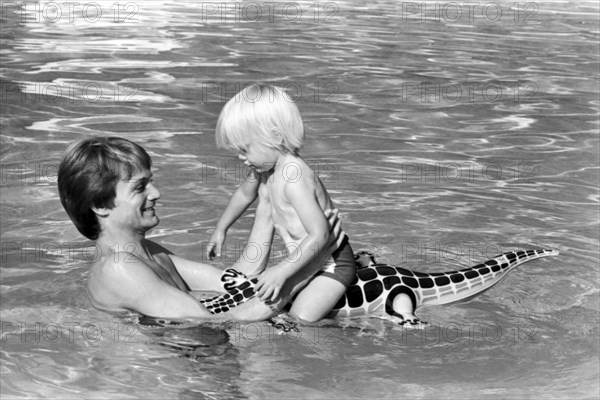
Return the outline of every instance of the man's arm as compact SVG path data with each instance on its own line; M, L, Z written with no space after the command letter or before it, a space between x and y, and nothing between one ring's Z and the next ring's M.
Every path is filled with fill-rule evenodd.
M155 242L146 239L144 243L148 246L154 256L162 261L162 265L167 265L172 264L175 268L177 272L191 290L218 291L222 291L222 287L220 281L222 270L209 264L188 260L175 255L169 250Z
M143 261L136 258L135 262L106 265L103 272L105 279L101 284L105 295L113 299L114 308L126 309L138 312L152 317L179 320L225 321L229 320L258 321L270 318L275 314L273 310L256 298L251 299L225 314L213 315L197 300L189 294L167 283L162 279Z
M162 278L144 261L132 255L128 262L108 263L102 266L102 274L101 281L91 282L91 291L94 286L101 287L101 297L110 298L112 307L136 311L149 316L173 319L204 319L211 318L212 314L193 297L187 293L168 283Z
M202 291L216 291L221 292L224 290L220 279L223 271L217 267L204 263L185 259L181 257L173 255L169 255L178 272L191 290Z

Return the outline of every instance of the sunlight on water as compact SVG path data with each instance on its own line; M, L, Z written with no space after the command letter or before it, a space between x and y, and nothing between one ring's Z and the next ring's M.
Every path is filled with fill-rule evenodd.
M364 5L357 1L276 3L156 1L118 2L103 0L90 3L25 2L3 3L2 24L1 242L2 397L12 398L151 398L210 399L315 398L597 398L599 373L598 194L598 2L570 1L469 3L443 2L402 2L376 0ZM68 143L89 135L121 135L142 144L151 154L162 199L157 210L162 223L148 235L183 257L200 260L213 227L244 173L235 155L216 147L213 128L223 103L247 84L260 81L283 85L298 104L305 122L308 140L302 154L324 182L341 212L354 250L373 250L379 261L435 273L474 265L501 252L534 245L558 249L561 256L536 261L518 268L494 288L469 303L419 310L419 315L431 324L424 330L409 330L378 319L325 320L294 335L279 335L268 323L188 326L163 328L141 325L135 315L108 315L90 307L85 288L89 264L97 255L95 245L79 235L61 207L56 187L57 164ZM226 252L216 263L224 267L235 260L253 222L251 211L229 230ZM277 241L274 258L284 254Z

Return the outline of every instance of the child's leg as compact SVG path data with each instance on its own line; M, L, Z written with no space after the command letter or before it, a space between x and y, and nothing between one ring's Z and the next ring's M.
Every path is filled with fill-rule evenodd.
M312 322L317 321L329 313L354 279L356 274L356 264L353 251L347 240L332 254L334 263L317 273L299 293L295 299L289 313L307 321Z
M329 313L343 294L345 293L346 287L340 282L327 276L319 275L312 279L304 289L302 289L295 299L289 313L292 315L309 322L315 322L319 320Z

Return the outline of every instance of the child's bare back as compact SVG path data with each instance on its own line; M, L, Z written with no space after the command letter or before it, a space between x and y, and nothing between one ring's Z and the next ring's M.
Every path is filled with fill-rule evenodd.
M302 158L291 154L286 154L262 185L266 192L259 196L270 203L272 210L272 217L275 229L285 242L291 241L298 244L308 233L288 195L294 192L294 186L298 186L297 190L301 190L312 194L323 212L328 209L334 209L333 202L321 181L316 174Z

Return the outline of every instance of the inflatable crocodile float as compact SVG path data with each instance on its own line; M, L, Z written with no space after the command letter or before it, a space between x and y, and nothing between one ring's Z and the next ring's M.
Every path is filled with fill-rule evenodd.
M555 250L536 249L503 253L481 264L468 268L450 272L430 273L419 272L376 262L374 256L366 251L355 254L357 265L357 273L354 280L328 316L352 316L365 315L381 317L391 320L401 325L408 323L413 326L427 324L415 316L415 311L419 306L440 305L466 301L488 289L497 283L512 269L525 262L548 256L554 256L560 253ZM213 314L223 313L255 296L254 287L257 279L249 279L239 271L231 268L225 270L221 279L227 293L199 301Z

